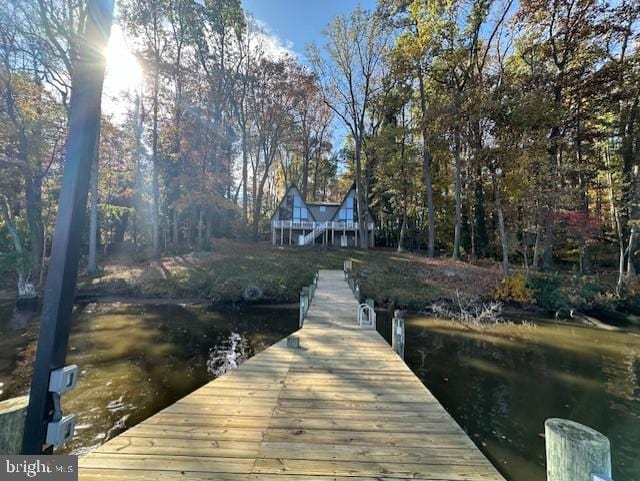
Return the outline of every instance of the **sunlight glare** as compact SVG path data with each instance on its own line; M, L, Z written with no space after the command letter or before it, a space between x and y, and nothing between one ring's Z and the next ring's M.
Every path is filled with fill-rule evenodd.
M124 33L120 25L115 24L112 29L110 38L106 53L106 72L104 88L106 99L106 103L114 103L112 98L121 96L123 94L132 94L136 91L140 90L143 80L143 71L141 66L136 58L131 51ZM119 101L116 98L115 103Z

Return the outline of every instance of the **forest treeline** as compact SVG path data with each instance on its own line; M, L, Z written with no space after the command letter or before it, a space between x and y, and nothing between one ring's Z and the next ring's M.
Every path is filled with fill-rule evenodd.
M98 268L98 253L126 241L148 249L151 255L211 248L213 237L262 238L284 188L294 182L308 201L336 201L354 181L363 227L370 207L378 226L376 244L461 259L496 258L507 276L514 261L528 269L547 270L570 258L581 272L594 269L593 252L601 248L615 256L619 292L640 267L640 135L638 117L640 94L639 1L621 0L612 4L599 0L379 0L376 10L354 9L350 15L338 16L324 29L324 43L308 46L304 58L273 47L259 23L244 11L239 0L123 0L118 3L118 22L145 73L141 87L110 101L124 107L125 116L103 114L87 215L86 252L90 273ZM63 165L72 73L86 12L85 0L30 0L0 4L0 270L16 271L21 282L41 283L53 227ZM361 229L360 241L367 246L366 229Z

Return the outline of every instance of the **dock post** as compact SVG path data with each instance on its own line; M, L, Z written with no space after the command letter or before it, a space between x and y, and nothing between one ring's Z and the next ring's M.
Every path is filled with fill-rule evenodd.
M309 287L303 287L300 296L300 302L299 323L299 327L302 328L308 309L309 305Z
M304 296L305 300L305 312L304 310L305 318L309 308L313 295L312 292L312 287L310 286L304 286L302 289L302 295Z
M395 352L404 360L405 344L405 325L404 321L401 317L401 311L397 310L394 313L392 324L392 347Z
M295 349L300 349L299 336L295 335L291 335L286 338L286 344L288 348Z
M21 396L0 402L0 453L8 455L20 454L22 446L24 429L25 425L26 411L29 401L29 396Z
M584 425L568 420L556 418L552 418L545 421L545 433L547 472L547 481L611 481L611 465L610 442L604 435Z
M305 301L303 293L301 292L300 296L299 307L299 327L302 328L304 320L305 314L305 307L304 305Z
M344 261L344 267L343 267L345 274L350 273L352 270L352 260L350 259Z

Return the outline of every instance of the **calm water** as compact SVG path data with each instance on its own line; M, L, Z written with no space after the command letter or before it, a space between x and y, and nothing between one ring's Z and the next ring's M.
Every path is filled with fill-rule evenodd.
M454 323L416 316L407 318L407 362L509 481L545 481L543 423L549 417L566 417L596 428L612 440L615 481L639 481L640 473L640 334L628 332L609 332L596 329L541 323L534 328L504 325L480 331L463 328ZM213 311L201 306L89 304L76 307L67 362L78 364L81 372L78 388L63 397L63 408L78 415L77 433L66 452L83 453L146 418L297 329L297 309L289 307L259 307L241 310ZM30 365L35 349L37 322L32 315L16 316L10 306L0 305L0 400L25 393L30 379ZM379 329L385 336L390 333L389 318L380 312Z
M166 306L115 304L89 304L76 307L69 345L68 364L78 364L80 372L78 387L62 397L63 411L77 415L76 435L64 451L79 454L95 447L148 417L212 379L296 330L298 310L294 307L260 307L237 310L212 311L202 306ZM12 306L0 306L0 400L27 393L37 333L37 319L32 315L15 316Z
M628 332L610 332L596 329L543 323L533 328L503 325L481 331L470 330L453 323L415 316L407 319L406 326L406 360L408 364L509 481L545 481L543 423L549 417L568 418L595 428L608 436L611 442L615 481L640 481L640 334ZM383 320L380 330L384 334L390 333L388 322Z

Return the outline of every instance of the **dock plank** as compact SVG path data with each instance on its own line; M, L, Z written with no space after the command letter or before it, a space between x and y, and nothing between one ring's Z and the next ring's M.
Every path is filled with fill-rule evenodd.
M417 481L505 481L502 477L440 404L375 330L361 329L355 322L357 305L340 271L321 271L318 287L303 328L295 333L300 338L300 349L288 349L284 340L247 361L238 368L201 388L103 445L80 459L80 479L87 481L107 481L155 479L162 481L240 481L397 481L409 479Z

